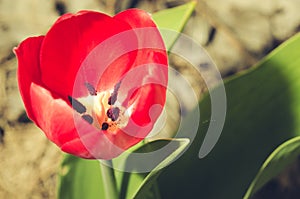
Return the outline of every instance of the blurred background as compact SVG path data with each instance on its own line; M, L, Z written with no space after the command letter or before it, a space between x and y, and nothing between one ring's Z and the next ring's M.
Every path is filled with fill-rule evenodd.
M138 7L151 13L180 5L188 1L180 0L176 1L172 0L62 0L0 0L0 198L28 199L49 198L55 198L57 182L57 175L62 154L56 146L48 141L40 130L28 120L18 90L16 75L17 61L12 51L21 41L30 36L41 35L46 33L56 19L61 15L67 12L75 12L84 9L101 11L111 15L132 7ZM248 1L232 0L199 0L196 8L185 28L184 33L191 37L199 44L205 48L218 67L224 78L237 73L252 66L273 49L300 30L300 0L252 0ZM272 198L297 198L295 194L300 194L300 163L296 162L279 176L266 185L256 194L255 199ZM198 96L206 89L200 76L196 76L181 60L171 57L170 64L182 73L192 84Z

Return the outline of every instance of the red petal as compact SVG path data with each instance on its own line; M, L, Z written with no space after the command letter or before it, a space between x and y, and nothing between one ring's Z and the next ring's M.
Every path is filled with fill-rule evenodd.
M161 113L166 99L166 91L168 79L168 67L167 55L163 41L159 32L149 14L141 10L135 9L131 9L118 14L114 18L127 22L133 27L138 39L138 49L133 49L137 55L134 63L131 67L123 76L117 99L126 107L131 107L133 111L128 125L114 134L107 134L110 140L120 148L126 149L138 142L148 135L157 119ZM101 79L100 88L108 82L110 81L107 75L104 75ZM114 69L114 66L109 67Z
M166 51L164 43L159 31L150 14L142 10L138 9L130 9L120 13L115 16L114 17L114 18L127 23L128 24L132 27L133 31L135 31L137 35L138 43L138 48L135 50L140 49L150 48L153 50L159 50Z
M139 66L136 67L127 73L122 82L119 91L118 99L125 107L129 107L133 105L133 112L131 118L134 123L142 127L143 126L149 125L149 123L154 123L160 114L162 110L165 103L166 97L166 92L168 80L168 76L167 57L165 52L152 51L148 49L143 52L144 53L139 53L137 61ZM151 108L155 107L155 111L150 114ZM157 107L160 106L161 108Z
M95 62L90 62L76 78L76 76L79 69L90 52L99 44L109 38L123 31L130 29L130 26L123 22L121 22L101 13L89 11L84 11L73 15L69 14L64 16L55 23L46 35L41 50L41 70L42 80L48 88L66 98L67 95L71 95L73 89L75 78L79 87L76 87L76 91L78 95L87 95L87 90L84 86L84 82L88 82L95 86L105 67L102 63L103 59L107 59L113 57L113 60L118 57L114 57L114 49L121 48L123 46L122 42L105 44L105 50L100 51L105 54L99 54L94 59ZM126 61L122 60L126 64L134 59L126 57Z
M132 26L136 30L139 44L139 48L135 62L132 68L139 67L139 68L126 74L128 80L126 85L125 80L121 85L120 94L125 96L127 91L127 98L130 97L128 106L135 103L134 111L131 118L137 124L143 126L155 121L159 116L162 109L153 114L153 118L150 118L149 112L151 107L156 104L163 107L165 103L166 92L168 77L168 68L167 53L160 33L152 19L150 14L142 10L136 9L130 9L116 15L115 18L125 21ZM146 86L140 87L146 84L152 84ZM133 89L136 92L129 91Z
M137 28L152 27L156 27L155 23L154 22L151 17L151 15L143 10L137 9L133 8L135 9L129 9L119 13L118 14L114 16L114 18L125 22L129 24L132 28Z
M113 18L128 24L133 28L131 30L118 35L120 41L125 41L126 46L120 54L124 54L131 55L131 57L136 57L136 55L140 49L151 48L155 51L165 51L164 43L156 26L152 19L150 14L142 10L136 9L129 9L118 14ZM114 87L115 84L119 82L123 75L127 72L132 68L138 65L139 58L135 60L136 64L131 63L131 65L119 64L123 62L118 60L110 65L104 73L99 82L97 89L101 89L106 90ZM140 52L143 53L143 51Z
M34 115L32 112L32 105L30 95L30 86L32 82L39 84L41 83L40 75L39 60L39 56L41 44L44 38L44 36L39 36L41 37L32 37L25 40L16 48L14 50L17 56L18 61L18 65L17 74L19 88L25 107L27 113L29 118L35 121L36 120Z

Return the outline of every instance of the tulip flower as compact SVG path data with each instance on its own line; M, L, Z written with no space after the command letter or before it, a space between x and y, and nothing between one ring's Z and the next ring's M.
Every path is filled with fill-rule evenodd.
M15 50L18 61L18 79L19 89L29 118L44 132L48 139L55 143L63 151L83 158L94 159L112 159L142 140L149 134L162 111L166 100L166 89L168 78L167 55L162 38L156 26L152 20L151 15L139 9L129 9L112 17L95 11L81 11L76 14L65 14L58 19L44 36L30 37L23 41Z

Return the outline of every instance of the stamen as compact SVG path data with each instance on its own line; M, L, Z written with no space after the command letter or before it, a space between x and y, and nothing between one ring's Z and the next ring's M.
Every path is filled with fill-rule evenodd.
M114 91L117 92L120 87L121 83L121 81L119 81L114 87Z
M110 97L109 96L108 103L110 105L112 105L116 102L119 88L120 88L121 82L120 80L114 87L114 90Z
M109 128L109 124L105 122L103 123L102 124L102 130L107 130Z
M91 83L85 82L85 85L88 90L90 94L90 95L95 96L97 95L97 92L93 85L89 84Z
M72 106L74 110L75 110L79 113L81 114L86 112L86 107L84 105L74 98L70 96L68 96L68 99Z
M116 101L117 99L117 94L114 93L109 97L108 102L109 105L113 105Z
M118 107L115 107L111 108L107 110L107 115L109 119L110 117L112 121L116 121L117 120L119 116L120 110Z
M88 115L89 114L86 114L82 115L82 118L90 124L94 123L93 122L93 120L92 116Z

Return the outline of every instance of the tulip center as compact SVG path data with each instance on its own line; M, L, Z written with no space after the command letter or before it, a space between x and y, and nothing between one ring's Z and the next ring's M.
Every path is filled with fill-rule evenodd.
M105 91L97 92L91 84L87 83L85 84L90 94L89 96L78 99L73 98L69 95L68 98L74 110L79 113L84 120L100 129L113 133L119 128L125 127L127 124L132 111L131 112L131 107L127 109L120 104L117 100L118 90L120 86L120 82L118 82L111 91Z
M127 125L129 116L127 110L115 101L112 105L111 101L110 101L113 95L113 92L106 91L102 91L104 92L97 93L96 100L94 103L93 112L94 117L97 119L99 127L103 130L106 130L112 132L116 130L118 128L124 127Z

